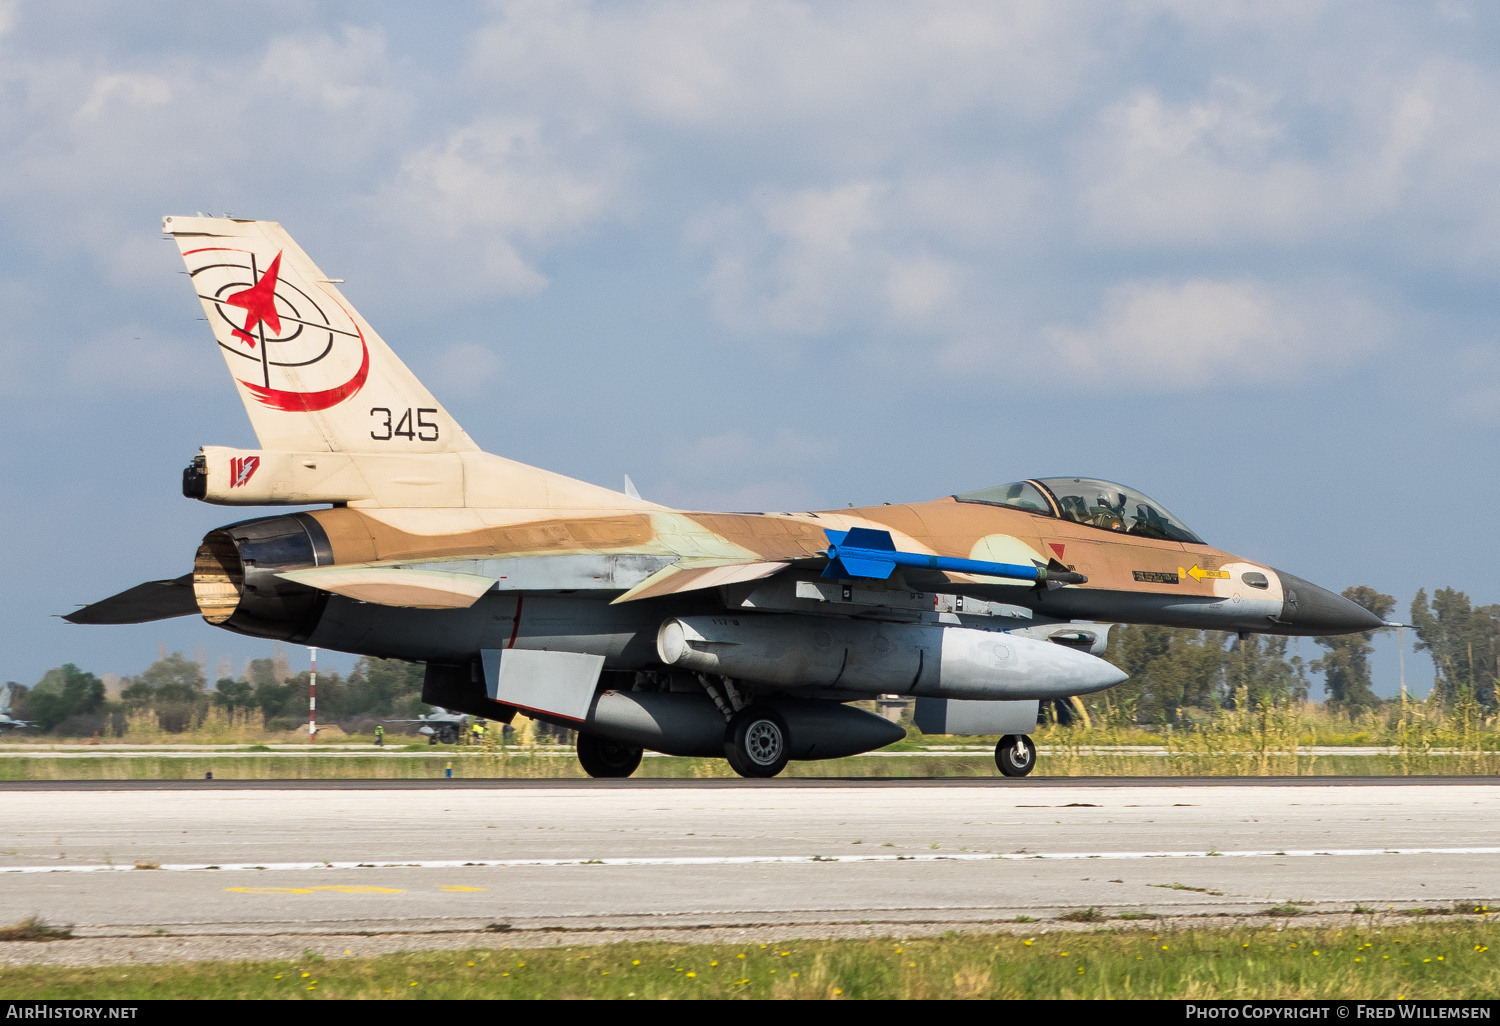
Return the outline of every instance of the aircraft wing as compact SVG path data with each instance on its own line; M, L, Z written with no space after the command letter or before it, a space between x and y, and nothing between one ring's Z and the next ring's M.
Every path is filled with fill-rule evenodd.
M62 616L68 622L87 625L143 623L200 613L193 591L193 575L189 573L175 579L147 582Z
M774 575L787 567L790 563L775 561L731 562L714 559L703 560L685 559L661 569L613 600L613 604L628 602L760 579Z
M328 566L278 573L282 578L357 600L390 606L431 609L468 608L499 582L496 578L465 573L400 567L350 567Z
M624 590L615 602L633 601L769 577L788 566L789 562L708 557L677 558L636 554L533 556L439 561L403 566L329 566L279 572L278 577L365 602L408 608L468 608L493 587L503 591L560 590Z

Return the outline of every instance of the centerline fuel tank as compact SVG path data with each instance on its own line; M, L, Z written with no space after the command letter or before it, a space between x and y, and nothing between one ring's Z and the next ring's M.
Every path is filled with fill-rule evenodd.
M719 674L759 684L801 689L821 688L930 697L985 700L1048 699L1098 692L1125 680L1128 675L1106 661L1075 648L1005 633L956 626L890 623L805 616L769 615L696 616L669 619L658 629L657 654L666 665L699 672Z

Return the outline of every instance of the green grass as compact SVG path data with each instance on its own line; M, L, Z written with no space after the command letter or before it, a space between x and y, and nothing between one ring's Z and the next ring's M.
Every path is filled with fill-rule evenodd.
M403 953L377 957L153 966L0 968L0 992L15 999L276 998L935 998L1224 998L1303 999L1488 998L1500 991L1500 955L1488 951L1496 929L1484 920L1360 929L1256 929L1098 932L1038 936L957 935L915 940L786 941L771 945L625 943L590 947Z
M443 779L446 761L453 761L455 777L576 778L586 776L571 754L489 756L469 751L418 747L418 751L435 751L440 757L421 757L400 752L378 755L264 754L251 758L234 758L207 753L186 757L126 757L106 755L63 758L0 756L0 780L141 780L202 779L210 770L216 779ZM1189 758L1150 758L1103 754L1064 758L1042 755L1034 776L1129 776L1170 777L1291 775L1340 777L1386 775L1466 775L1476 771L1459 757L1435 756L1404 762L1397 756L1302 756L1267 770L1227 761L1220 765ZM997 777L993 759L987 753L970 756L861 757L790 764L782 776L806 778L855 777ZM636 776L666 778L710 778L735 776L725 760L667 757L646 759Z

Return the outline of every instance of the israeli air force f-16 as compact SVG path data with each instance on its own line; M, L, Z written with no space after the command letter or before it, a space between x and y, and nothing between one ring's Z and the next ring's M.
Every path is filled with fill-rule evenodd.
M1284 572L1210 546L1157 501L1129 487L1091 478L1036 477L913 503L802 512L687 512L572 478L483 452L278 223L202 216L164 218L262 448L203 446L182 475L185 496L224 506L318 506L323 508L245 519L211 531L198 543L190 574L138 586L67 616L73 623L134 623L193 614L237 634L425 664L424 702L506 723L517 713L576 730L578 758L593 777L628 777L647 751L724 759L742 776L773 777L791 760L834 759L880 748L905 736L901 727L849 703L891 694L914 699L916 724L930 734L1001 735L995 758L1002 773L1022 777L1034 767L1039 702L1102 692L1127 676L1103 659L1109 623L1151 624L1245 633L1325 635L1371 630L1385 623L1353 602Z
M0 687L0 735L11 730L23 729L34 725L31 722L15 718L12 714L12 704L15 698L15 685L11 682Z

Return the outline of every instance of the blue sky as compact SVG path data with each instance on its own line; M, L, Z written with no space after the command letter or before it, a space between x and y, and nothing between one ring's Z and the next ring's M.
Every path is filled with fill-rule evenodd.
M1500 601L1493 522L1500 486L1489 465L1500 418L1500 346L1495 321L1500 232L1500 11L1479 3L678 3L596 4L0 3L0 425L0 554L0 678L30 682L67 659L98 672L137 673L166 645L241 661L266 649L190 618L139 627L75 628L50 616L144 580L185 573L201 533L236 515L179 497L179 472L200 444L255 444L158 218L200 211L281 220L486 449L612 486L628 472L647 497L693 508L802 508L929 498L1031 475L1083 474L1123 480L1158 498L1209 541L1335 589L1362 582L1396 595L1403 612L1418 587L1458 586L1480 603ZM1394 646L1384 645L1379 691L1395 689ZM1431 664L1408 654L1408 677L1423 689Z

